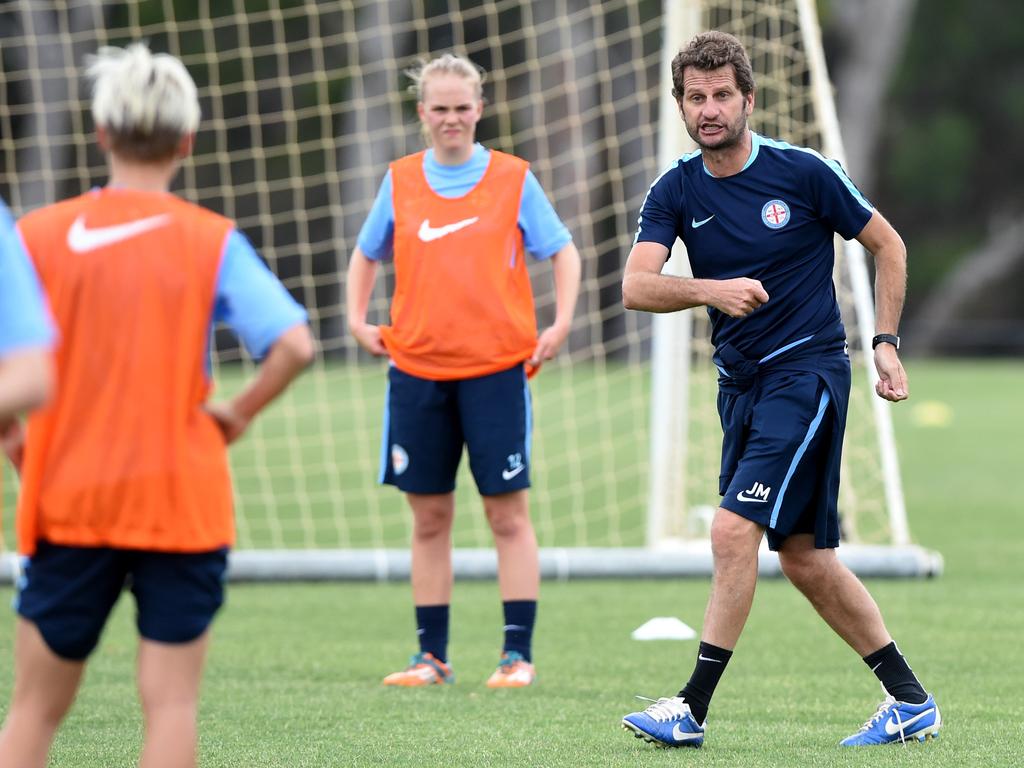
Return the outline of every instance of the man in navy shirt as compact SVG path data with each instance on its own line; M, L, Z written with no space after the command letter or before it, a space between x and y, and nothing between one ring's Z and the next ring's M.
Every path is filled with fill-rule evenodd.
M942 721L933 697L924 690L888 633L878 607L861 582L835 556L840 534L837 507L840 459L850 385L850 366L833 281L834 233L861 241L876 263L876 336L873 342L879 397L896 402L908 397L907 377L897 355L897 330L905 293L906 249L899 235L859 192L839 164L809 150L759 136L747 127L755 90L750 62L739 40L722 32L698 34L672 63L673 89L685 127L700 149L679 159L655 180L641 209L637 234L625 268L622 297L627 308L659 313L707 306L720 379L719 410L724 432L720 489L723 499L711 525L714 577L694 672L682 690L624 718L623 725L641 739L668 746L701 746L709 703L750 612L757 575L758 547L763 535L778 554L784 574L807 598L830 627L862 657L881 682L887 698L859 731L842 741L843 745L868 745L936 736ZM660 274L677 236L687 245L693 278Z

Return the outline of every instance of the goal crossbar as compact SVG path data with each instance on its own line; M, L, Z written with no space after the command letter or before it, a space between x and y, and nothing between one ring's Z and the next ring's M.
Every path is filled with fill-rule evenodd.
M336 549L329 550L237 550L230 554L228 577L233 582L331 581L380 582L407 582L410 574L410 552L405 549ZM588 548L584 547L542 548L540 552L541 577L545 580L555 580L707 577L711 572L712 562L710 544L704 540L664 544L656 548ZM939 554L917 546L880 546L851 544L838 549L840 560L860 577L911 578L934 577L943 573L943 559ZM453 569L457 580L494 580L497 575L497 559L494 549L460 548L453 552ZM15 584L19 573L19 560L12 554L0 555L0 584ZM764 547L759 554L759 575L764 577L782 576L777 555Z

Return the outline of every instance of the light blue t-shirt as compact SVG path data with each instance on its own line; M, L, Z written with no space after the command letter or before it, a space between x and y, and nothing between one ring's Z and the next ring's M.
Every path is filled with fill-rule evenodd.
M532 172L528 170L525 176L517 224L523 233L525 248L535 259L548 259L572 240L571 234L561 221ZM456 166L443 165L436 160L433 149L427 149L424 159L424 169L427 182L434 192L443 198L457 198L469 193L482 178L489 164L490 152L480 144L475 144L472 156L466 163ZM373 205L357 239L358 245L367 258L375 261L390 258L393 248L394 218L392 178L390 168L383 180Z
M253 358L262 358L282 333L295 326L306 322L308 318L306 310L294 300L278 279L261 260L248 240L237 230L232 230L226 239L217 284L213 320L227 323L235 332Z
M18 234L6 205L0 200L0 358L18 349L50 346L55 338L55 331L38 278Z

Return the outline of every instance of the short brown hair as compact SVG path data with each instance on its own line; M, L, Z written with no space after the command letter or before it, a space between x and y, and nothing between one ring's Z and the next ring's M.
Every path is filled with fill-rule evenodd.
M672 95L678 100L682 98L684 90L684 72L686 67L691 66L703 71L710 71L732 64L737 85L744 96L748 96L754 92L755 85L751 63L742 43L735 37L729 34L717 31L709 31L697 35L674 57L671 66L673 84Z

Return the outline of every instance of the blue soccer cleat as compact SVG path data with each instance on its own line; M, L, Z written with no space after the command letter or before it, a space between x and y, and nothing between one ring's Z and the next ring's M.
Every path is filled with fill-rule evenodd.
M896 743L905 743L913 739L923 743L930 738L938 738L941 721L941 716L933 696L929 694L925 702L920 704L913 704L897 701L891 696L887 696L873 716L855 733L840 742L840 746L863 746Z
M704 739L704 725L698 723L691 713L689 706L681 697L660 698L656 701L639 697L654 702L643 711L629 714L623 718L622 724L625 729L632 732L636 738L641 738L660 747L700 747Z

